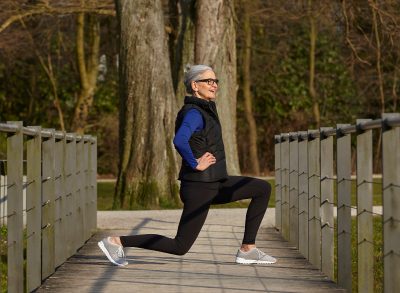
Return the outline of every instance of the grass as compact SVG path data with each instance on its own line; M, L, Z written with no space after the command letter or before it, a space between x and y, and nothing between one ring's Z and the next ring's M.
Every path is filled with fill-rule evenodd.
M373 189L373 205L378 205L378 206L382 205L382 179L380 178L375 178L372 185ZM356 199L356 192L357 184L355 181L351 181L351 190L352 198L351 203L354 207L357 204ZM336 180L334 183L335 188L334 192L335 196L335 201L336 199Z
M384 271L383 264L383 239L382 220L382 216L373 216L373 235L374 257L374 288L373 292L383 292L383 276ZM352 217L352 237L351 241L352 245L352 250L351 254L352 258L352 292L358 292L358 280L357 245L357 222L356 217ZM336 231L337 227L335 218L335 280L337 282L337 237Z
M7 226L0 226L0 273L1 271L0 280L0 285L1 283L0 289L2 293L6 293L8 288L7 287L8 274L7 263L8 259L7 254L8 250L7 239ZM24 292L26 292L27 285L26 281L26 272L27 264L26 260L27 256L27 238L26 229L24 229L23 234L23 260L24 288Z
M98 182L97 185L97 209L100 210L111 210L112 208L113 197L115 186L115 182Z
M0 274L1 292L7 292L7 240L6 242L7 236L7 229L5 226L1 226L3 227L0 227Z
M373 292L383 292L383 242L382 219L380 216L373 216L373 227L374 235L373 233L374 253L374 288ZM353 248L355 247L357 242L356 227L356 220L357 219L353 218L352 223L352 230L353 232L352 237L352 248L353 246L352 255L352 270L353 288L353 292L358 292L357 289L357 250Z
M98 194L97 201L97 206L98 210L112 210L113 197L115 186L115 182L98 182L97 185ZM250 200L243 200L234 202L220 205L213 205L212 208L247 208ZM272 191L271 196L269 203L269 207L275 207L275 185L274 180L268 180L272 187ZM168 202L161 202L160 209L179 209L182 207Z

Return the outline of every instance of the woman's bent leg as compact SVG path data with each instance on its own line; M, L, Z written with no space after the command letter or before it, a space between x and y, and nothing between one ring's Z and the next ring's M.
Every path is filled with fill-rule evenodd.
M177 234L175 238L169 238L161 235L153 234L122 236L120 238L123 247L135 247L158 251L178 255L183 255L190 249L197 237L206 219L210 205L218 190L218 185L214 183L188 182L182 182L181 184L180 195L183 202L184 206L178 228Z
M263 180L255 178L239 176L230 176L226 181L222 182L218 194L212 202L214 204L219 204L231 202L243 199L251 199L246 215L245 231L242 244L254 244L256 237L259 228L267 208L271 191L271 187L269 183Z

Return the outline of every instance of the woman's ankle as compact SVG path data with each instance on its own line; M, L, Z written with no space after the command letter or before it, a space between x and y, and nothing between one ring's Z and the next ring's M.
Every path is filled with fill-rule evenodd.
M120 237L109 237L111 243L122 246L120 239Z
M241 251L243 252L247 252L253 249L254 248L256 248L256 245L254 244L242 244L240 248Z

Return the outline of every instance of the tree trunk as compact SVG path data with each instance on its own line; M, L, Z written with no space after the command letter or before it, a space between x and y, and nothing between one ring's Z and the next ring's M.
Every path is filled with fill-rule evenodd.
M398 111L397 108L397 103L398 99L397 90L396 90L398 85L397 66L398 62L396 62L396 66L394 66L393 78L392 91L393 100L392 111L394 112Z
M178 1L170 1L170 5L174 7L170 10L174 11L173 19L174 21L173 26L177 29L172 33L173 37L170 41L170 45L171 63L173 84L175 93L179 104L183 104L183 99L186 92L183 82L184 70L186 66L194 64L195 27L195 0L180 0Z
M310 32L310 50L309 57L310 55L309 70L309 92L312 99L313 106L312 107L314 118L315 123L317 128L321 127L320 126L320 116L319 103L317 95L315 88L315 58L316 50L317 30L316 26L315 17L312 11L313 0L309 0L308 3L309 14Z
M247 4L242 2L243 16L244 47L243 54L243 85L244 105L245 117L248 124L248 131L249 153L249 172L256 175L260 174L257 145L257 129L252 107L252 101L253 99L251 91L251 75L250 71L251 59L252 34L250 22L250 17Z
M65 131L64 117L63 112L58 94L58 89L57 80L52 67L52 62L50 54L48 56L48 64L49 65L45 66L43 61L41 61L42 65L45 69L52 87L54 99L53 102L54 107L58 110L57 111L59 119L60 127L62 131Z
M375 37L375 42L376 64L376 68L378 77L379 95L380 97L381 113L385 113L385 103L384 88L381 64L381 44L378 27L377 12L376 14L375 6L378 4L373 0L368 2L370 6L372 14L372 22L373 30Z
M161 0L145 1L116 0L116 4L120 35L120 56L119 61L120 87L120 156L119 173L114 198L113 208L127 207L127 198L129 198L129 208L137 206L146 207L158 207L160 202L171 201L179 202L178 198L176 178L177 172L175 151L172 144L175 117L177 109L172 82Z
M93 15L88 15L89 33L89 37L88 52L85 53L85 13L79 13L77 17L77 34L76 38L77 48L77 61L80 78L80 91L78 94L78 98L75 107L72 125L72 130L83 135L86 125L90 109L93 103L94 94L96 90L99 62L100 34L100 28L97 16Z
M228 171L231 175L240 174L238 158L236 134L236 111L237 91L236 40L234 6L232 0L197 0L196 22L195 63L210 65L215 71L217 76L221 81L216 101L223 131L223 136L227 161Z

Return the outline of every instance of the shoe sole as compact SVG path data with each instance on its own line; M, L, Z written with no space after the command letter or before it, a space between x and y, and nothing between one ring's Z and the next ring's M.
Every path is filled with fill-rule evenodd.
M104 245L102 241L98 242L98 244L99 247L106 256L110 262L118 266L122 266L120 267L127 265L126 261L124 264L120 264L118 263L113 259Z
M242 258L237 257L236 259L236 263L243 264L273 264L277 262L275 261L269 261L253 260L249 260Z

